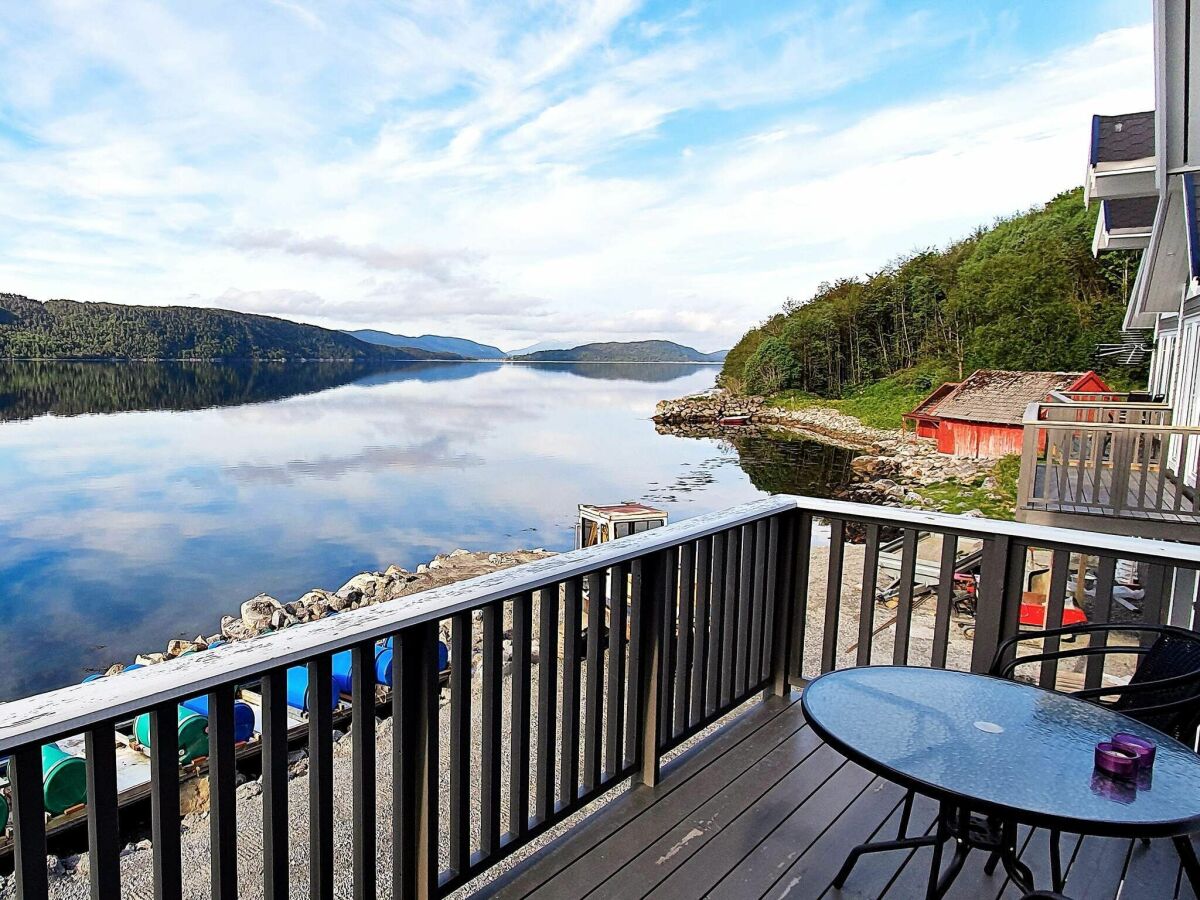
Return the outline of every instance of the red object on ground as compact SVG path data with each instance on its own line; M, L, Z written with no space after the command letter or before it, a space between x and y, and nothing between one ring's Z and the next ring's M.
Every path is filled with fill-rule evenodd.
M1046 606L1040 604L1022 602L1020 608L1020 625L1046 629ZM1085 624L1087 620L1086 615L1080 610L1074 607L1066 606L1063 611L1063 619L1061 626L1055 625L1049 627L1066 627L1079 624Z

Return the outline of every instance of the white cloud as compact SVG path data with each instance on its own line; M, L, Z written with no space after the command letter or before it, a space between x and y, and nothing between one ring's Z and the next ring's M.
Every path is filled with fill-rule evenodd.
M550 335L570 339L665 337L716 350L792 296L803 297L824 279L871 270L909 248L943 242L1081 182L1089 114L1151 106L1149 27L1144 25L1101 33L1037 60L999 45L1015 25L940 10L900 19L872 1L760 11L728 26L705 22L710 8L692 5L651 16L625 0L507 5L422 0L396 12L348 4L336 18L304 0L243 4L216 22L194 9L141 2L95 7L45 1L0 10L0 288L42 296L230 306L330 325L451 332L511 347ZM899 93L891 83L926 55L948 53L948 81Z

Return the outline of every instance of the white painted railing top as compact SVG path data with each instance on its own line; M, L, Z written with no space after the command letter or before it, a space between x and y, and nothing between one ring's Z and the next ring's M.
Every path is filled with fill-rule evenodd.
M1150 560L1200 567L1200 547L1174 543L938 513L788 495L779 495L693 518L594 547L574 551L405 597L402 602L387 602L350 611L246 641L238 642L126 673L0 704L0 755L18 746L79 732L97 721L123 718L157 704L202 694L220 685L258 677L267 670L299 664L323 652L334 652L397 632L404 627L446 617L652 553L783 512L799 509L818 515L986 538L999 535L1026 540L1034 545L1115 554L1127 559Z

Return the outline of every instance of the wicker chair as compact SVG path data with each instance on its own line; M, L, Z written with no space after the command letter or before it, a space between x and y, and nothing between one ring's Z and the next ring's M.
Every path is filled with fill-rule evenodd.
M1128 684L1087 688L1069 693L1076 697L1113 709L1188 743L1193 743L1200 720L1200 633L1173 626L1106 624L1081 625L1019 634L1000 643L989 671L994 676L1011 678L1018 667L1043 661L1130 653L1140 657L1138 666ZM1138 644L1079 646L1006 659L1018 642L1037 639L1056 638L1070 640L1083 636L1108 635L1115 632L1156 636L1149 646Z

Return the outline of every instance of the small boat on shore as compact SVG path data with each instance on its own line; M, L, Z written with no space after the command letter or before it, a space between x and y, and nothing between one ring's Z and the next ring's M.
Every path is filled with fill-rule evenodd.
M722 416L717 419L717 424L726 427L740 427L750 425L750 415L738 415L730 415Z

